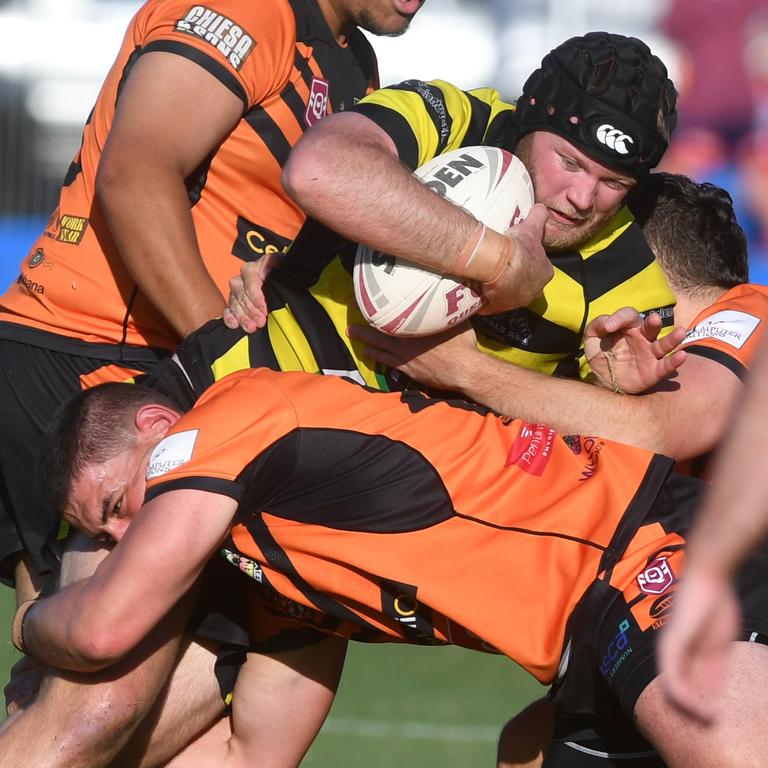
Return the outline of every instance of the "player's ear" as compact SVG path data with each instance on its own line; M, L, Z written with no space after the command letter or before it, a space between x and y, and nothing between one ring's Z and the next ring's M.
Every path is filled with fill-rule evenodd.
M173 409L161 404L148 404L140 407L137 412L135 418L135 423L137 431L140 435L154 435L163 436L180 417L179 413Z

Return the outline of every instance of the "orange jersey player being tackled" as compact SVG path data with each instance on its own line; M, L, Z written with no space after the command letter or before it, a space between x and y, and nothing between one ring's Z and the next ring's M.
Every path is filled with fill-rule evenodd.
M81 671L104 668L130 650L191 586L211 554L221 547L272 613L289 613L314 627L355 639L452 644L506 654L546 684L560 676L560 714L590 714L599 730L607 691L612 708L634 713L643 732L674 766L674 751L659 718L638 705L655 686L654 648L657 634L683 568L685 527L699 495L699 481L671 473L671 459L596 437L558 435L548 427L502 418L463 401L436 401L416 392L377 393L340 379L258 369L234 374L214 384L183 417L156 393L138 386L109 384L78 395L56 425L48 450L49 492L71 522L93 535L110 535L121 541L92 577L20 610L15 620L15 642L45 662ZM767 630L762 567L752 565L752 582L744 596L745 628L758 634ZM74 439L103 428L119 438L96 459L80 452ZM247 664L234 691L234 741L248 738L236 726L247 705L237 701L241 683L247 685ZM146 484L147 503L128 528ZM760 647L752 662L764 663Z

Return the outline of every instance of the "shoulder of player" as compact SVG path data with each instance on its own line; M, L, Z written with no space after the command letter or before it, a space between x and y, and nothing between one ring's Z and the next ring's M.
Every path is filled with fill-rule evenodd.
M233 77L247 93L246 102L262 95L265 78L275 80L277 89L287 79L293 67L296 38L296 20L290 0L272 0L255 4L246 0L214 0L204 5L192 5L181 0L160 0L143 6L134 19L134 43L148 50L169 48L182 55L188 55L234 91L238 87L231 81ZM271 62L266 70L264 62Z
M755 286L747 284L730 289L717 301L699 313L689 327L687 335L681 345L689 353L706 357L724 366L743 379L763 336L768 315L768 289L763 286Z
M441 153L463 146L485 144L500 146L504 143L506 118L514 114L512 105L502 101L497 91L492 88L482 88L466 91L443 80L424 80L412 79L374 91L359 102L355 109L376 123L392 137L398 147L401 160L413 169Z
M768 286L746 283L734 287L724 292L718 299L698 313L689 327L691 330L706 320L723 313L733 313L734 317L746 315L754 318L756 324L768 319Z

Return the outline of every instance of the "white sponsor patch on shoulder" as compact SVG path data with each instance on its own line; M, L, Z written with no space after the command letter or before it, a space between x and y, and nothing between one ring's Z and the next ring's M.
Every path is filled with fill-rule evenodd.
M190 460L194 449L198 434L198 429L193 429L171 435L165 438L157 445L150 458L147 473L147 480L166 474Z
M730 345L740 350L760 323L760 318L744 312L735 310L723 310L706 318L691 329L682 344L687 345L705 339L713 339Z
M194 5L189 10L184 18L178 20L175 27L177 31L185 32L205 40L216 48L224 55L235 70L239 70L255 44L253 38L233 20L205 6L199 5Z

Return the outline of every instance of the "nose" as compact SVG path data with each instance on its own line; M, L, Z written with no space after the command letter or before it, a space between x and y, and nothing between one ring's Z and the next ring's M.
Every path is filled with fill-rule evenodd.
M126 518L112 518L104 530L104 534L109 537L112 541L117 542L122 538L129 524L130 520Z
M594 206L597 190L598 181L585 174L580 174L573 181L567 191L567 198L569 203L580 213L589 213Z

